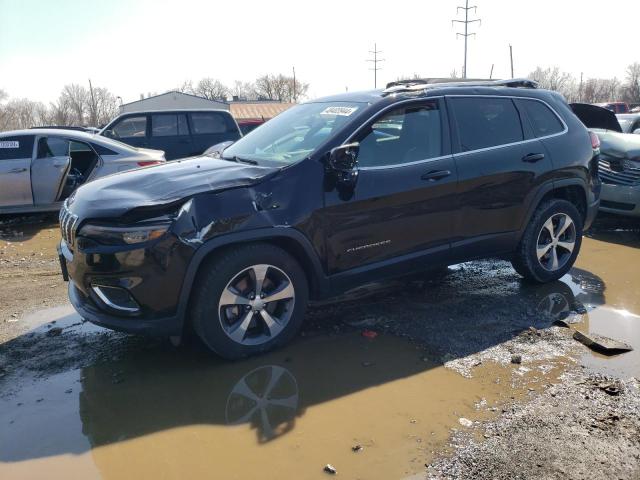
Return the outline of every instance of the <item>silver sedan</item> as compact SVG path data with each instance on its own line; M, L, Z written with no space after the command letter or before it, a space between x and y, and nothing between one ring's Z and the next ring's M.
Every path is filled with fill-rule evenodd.
M155 164L165 162L164 151L135 148L120 142L97 135L80 131L57 129L31 129L0 133L0 214L51 211L58 210L66 198L80 185L102 176Z

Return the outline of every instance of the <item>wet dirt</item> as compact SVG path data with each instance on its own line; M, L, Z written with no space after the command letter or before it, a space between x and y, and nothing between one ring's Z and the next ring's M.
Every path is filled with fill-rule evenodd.
M632 478L640 462L638 441L640 398L632 376L638 376L640 305L636 285L640 263L640 235L607 227L585 239L576 268L559 282L535 287L522 282L505 261L474 262L453 267L446 272L361 288L339 300L311 306L303 332L290 346L261 357L230 363L216 358L196 343L176 349L163 340L114 333L84 322L66 305L19 317L19 322L0 324L5 336L0 346L0 478L324 478L324 465L332 464L341 478L472 478L464 466L481 465L486 478L502 478L579 477L579 472L592 472L594 479L614 470L619 478ZM630 343L636 350L616 357L599 356L572 339L570 329L553 324L558 318L571 322L571 328L600 333ZM598 386L615 378L626 379L620 394L612 398ZM599 454L605 446L617 452L610 460L628 462L617 470ZM549 448L567 450L551 462ZM570 462L579 461L582 466L573 477ZM361 336L364 329L378 332L374 339ZM37 234L14 248L34 248L26 245ZM573 406L568 414L562 406Z

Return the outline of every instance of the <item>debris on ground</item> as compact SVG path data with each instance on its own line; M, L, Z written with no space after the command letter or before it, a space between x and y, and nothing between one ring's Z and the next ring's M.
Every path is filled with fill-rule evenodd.
M326 464L324 468L323 471L329 474L335 475L337 472L336 468L330 464Z
M58 336L62 334L63 329L59 327L54 327L47 331L46 336L49 337L54 337Z
M518 354L513 354L511 357L511 363L514 364L521 364L522 362L522 356Z
M593 350L606 354L612 354L628 352L634 350L631 346L623 342L601 335L593 333L584 333L576 330L573 335L574 339L582 343Z
M369 339L373 339L377 337L378 335L379 334L375 331L369 330L365 330L362 332L362 336Z
M365 448L361 445L359 444L352 446L352 451L355 452L359 452L363 450Z
M459 418L459 423L463 426L469 428L473 426L473 422L466 418L463 417Z

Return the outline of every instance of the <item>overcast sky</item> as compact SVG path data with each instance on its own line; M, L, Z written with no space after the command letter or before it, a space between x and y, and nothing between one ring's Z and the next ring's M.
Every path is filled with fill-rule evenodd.
M24 97L47 102L55 99L64 85L71 82L107 87L126 102L138 99L141 93L166 91L188 79L197 80L208 75L230 84L236 79L248 81L266 73L290 73L294 65L299 78L310 83L309 98L341 92L373 88L373 75L366 60L375 42L383 53L378 85L414 73L427 77L447 76L454 68L462 72L463 41L454 34L463 27L450 22L456 15L456 5L463 5L465 0L342 1L234 0L136 0L0 0L0 87L13 97ZM515 76L525 76L537 66L557 66L577 75L624 78L625 66L640 59L640 45L637 27L640 16L640 0L579 1L555 0L476 0L477 16L483 23L470 26L478 34L469 40L468 76L487 77L494 63L494 78L509 77L509 42L514 48Z

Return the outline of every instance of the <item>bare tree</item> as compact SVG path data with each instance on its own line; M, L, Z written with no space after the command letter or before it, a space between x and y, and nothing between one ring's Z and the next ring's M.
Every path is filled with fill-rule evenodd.
M256 100L257 98L256 89L254 84L250 82L243 82L236 79L233 86L230 91L232 96L237 98L241 100Z
M49 109L48 120L46 123L50 125L68 126L73 124L73 113L71 105L67 97L63 94L61 94L56 102L50 103Z
M258 99L284 101L289 102L296 101L305 96L309 88L309 84L296 79L296 81L291 77L280 74L276 75L265 75L255 80L255 89Z
M195 94L210 100L226 101L229 94L229 89L218 80L209 77L205 77L199 81L195 89Z
M169 91L176 91L181 93L194 94L195 94L195 88L194 88L192 80L185 80L181 85Z
M89 93L87 89L80 85L76 84L71 84L63 86L62 96L64 96L70 107L73 115L71 120L73 125L84 125L88 121L89 113Z
M560 93L569 101L577 101L579 94L579 88L573 76L567 72L563 72L557 67L549 67L544 69L539 67L529 74L529 78L537 81L542 89L543 88L556 91Z
M107 88L97 87L93 89L92 95L89 95L87 99L88 103L89 119L88 117L89 125L94 126L104 125L111 119L117 115L118 111L118 107L116 98Z
M624 90L624 99L629 102L640 103L640 62L635 62L627 67L626 72L626 80L623 88Z

